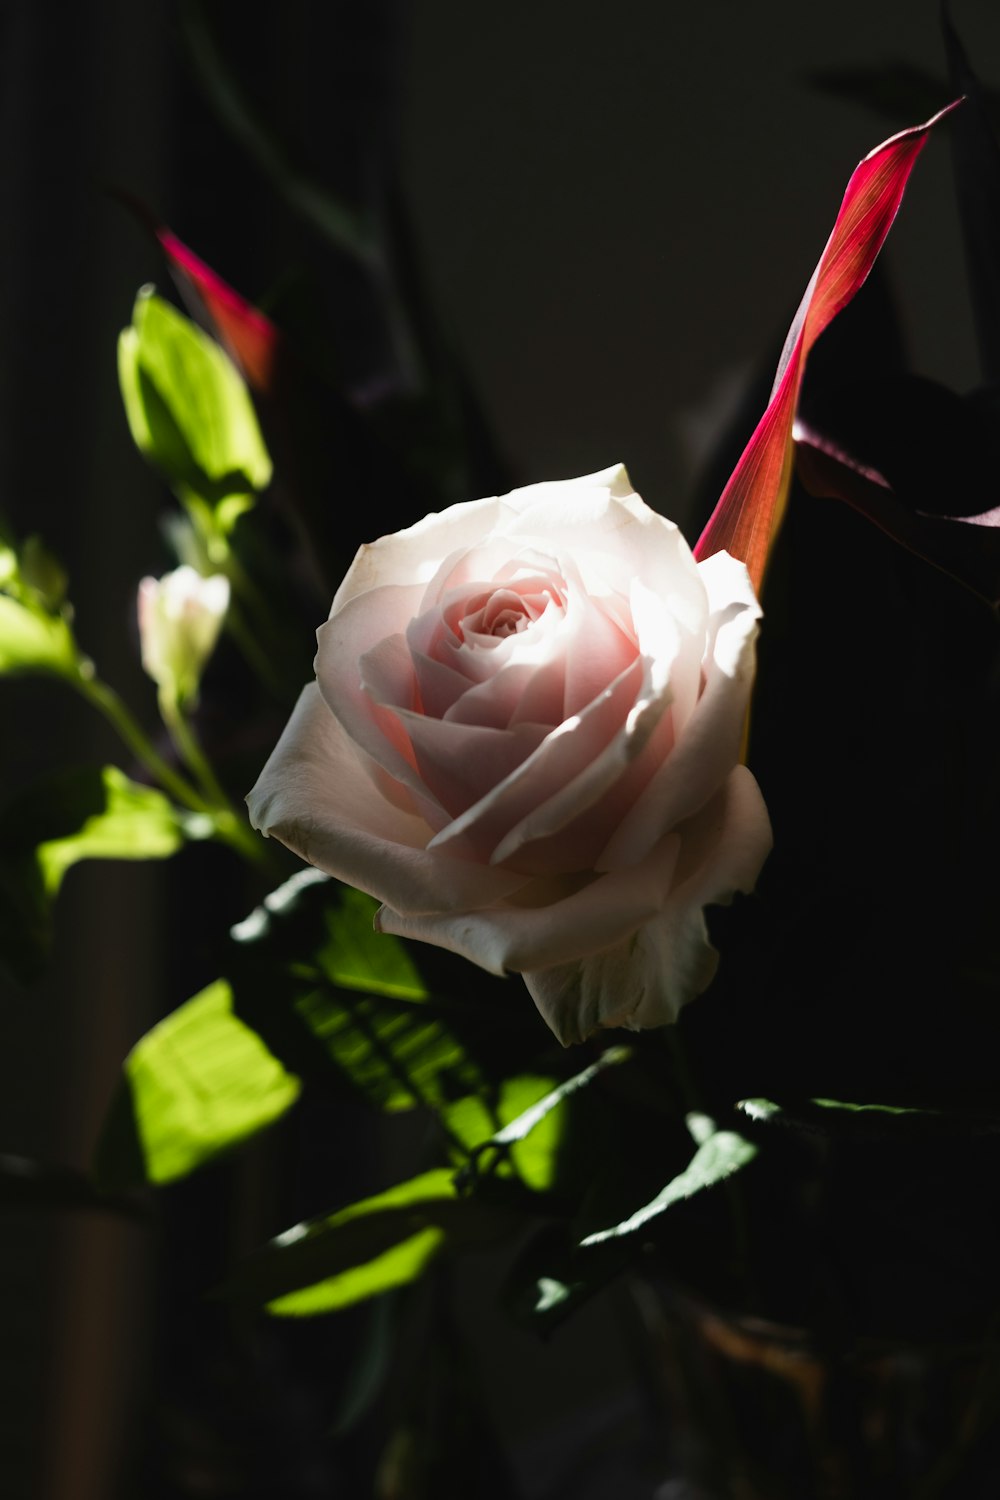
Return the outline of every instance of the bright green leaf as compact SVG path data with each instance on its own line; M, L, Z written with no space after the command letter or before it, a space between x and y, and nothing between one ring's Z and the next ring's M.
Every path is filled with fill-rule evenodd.
M471 1152L473 1170L492 1170L498 1159L509 1163L524 1185L538 1192L552 1188L556 1178L559 1146L567 1124L567 1102L608 1067L627 1061L633 1054L628 1046L609 1047L597 1061L562 1083L548 1077L523 1074L501 1081L491 1111L483 1095L463 1099L446 1111L445 1118L451 1130Z
M78 654L71 630L63 616L50 614L39 608L33 608L6 594L0 594L0 673L54 673L65 676L76 676L78 671Z
M297 1099L302 1085L272 1055L258 1036L234 1014L230 986L218 980L166 1017L137 1043L124 1063L147 1180L159 1184L174 1181L280 1118Z
M476 1170L483 1170L478 1161L486 1152L494 1153L486 1165L486 1170L510 1170L532 1191L546 1191L555 1180L558 1147L563 1135L565 1121L562 1115L551 1107L538 1112L553 1096L555 1080L549 1076L522 1074L502 1081L495 1088L468 1096L445 1108L444 1119L451 1133L470 1153ZM518 1127L531 1116L535 1122L522 1129Z
M104 797L103 806L84 820L75 832L40 843L35 852L46 892L50 897L55 895L68 868L83 859L157 859L169 857L183 845L184 837L178 812L164 795L156 789L130 781L117 767L108 766L101 773Z
M428 1228L393 1246L363 1265L276 1299L267 1304L267 1311L276 1316L307 1316L335 1311L406 1284L418 1278L441 1250L445 1237L442 1230Z
M122 332L119 343L119 381L130 430L138 448L160 468L178 492L188 491L216 510L216 522L226 531L251 501L250 497L270 482L272 468L248 390L234 364L216 342L164 300L145 288L136 299L132 326Z
M427 1000L428 993L404 945L399 940L385 941L388 935L375 932L374 919L379 907L379 902L359 891L346 887L342 890L339 904L329 910L326 924L328 940L318 951L317 958L325 977L336 987L417 1002Z
M0 955L13 974L25 984L36 978L44 966L52 936L52 906L63 876L71 865L85 859L155 859L171 856L182 844L187 823L160 791L132 782L116 767L84 767L58 773L30 786L0 813Z
M339 1070L379 1108L392 1113L422 1105L438 1109L447 1099L480 1086L481 1075L454 1034L432 1013L419 1006L389 998L355 996L349 991L318 989L296 999L293 1008Z
M264 1305L277 1315L301 1315L333 1311L415 1279L446 1245L490 1244L523 1222L509 1210L457 1194L452 1173L446 1169L434 1169L322 1218L292 1227L239 1267L227 1291L235 1299Z
M231 1287L235 1295L267 1304L268 1310L283 1316L334 1310L397 1286L419 1275L444 1243L444 1230L433 1220L441 1205L458 1202L452 1173L446 1169L433 1169L327 1216L297 1225L272 1241L241 1267Z
M440 1007L431 1001L401 941L373 931L374 904L369 898L335 883L315 871L304 871L289 880L233 930L234 946L230 973L242 1010L264 1034L287 1034L290 1015L331 1064L379 1108L395 1112L423 1104L433 1108L478 1089L483 1074Z
M633 1235L675 1204L723 1181L748 1165L757 1156L758 1148L735 1132L719 1129L708 1135L701 1129L704 1117L698 1116L691 1125L692 1134L703 1139L686 1169L672 1179L654 1199L617 1225L588 1235L581 1242L581 1247L589 1247Z

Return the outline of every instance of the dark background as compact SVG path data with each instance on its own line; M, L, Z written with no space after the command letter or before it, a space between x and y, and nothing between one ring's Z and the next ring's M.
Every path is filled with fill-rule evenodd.
M510 469L522 482L589 472L622 458L649 503L684 523L700 457L743 380L786 326L823 245L853 163L877 142L947 101L935 4L852 0L807 12L797 3L579 4L312 4L296 0L278 8L223 3L207 7L224 51L260 109L319 178L347 193L364 193L376 160L395 157L433 307L474 384ZM167 563L155 524L165 496L132 449L116 392L115 343L140 283L165 278L156 251L107 190L132 190L247 296L261 298L290 264L311 275L338 321L347 363L361 379L369 296L313 231L281 204L205 102L182 39L183 6L102 1L58 9L10 0L0 11L0 507L19 535L38 530L70 564L80 637L107 677L153 721L153 691L139 674L132 614L136 578ZM5 1209L0 1217L0 1493L58 1500L101 1500L123 1492L149 1381L153 1256L143 1230L81 1216L71 1221ZM0 1151L86 1166L125 1050L157 1015L176 1004L162 869L90 866L68 878L52 975L31 992L4 985L0 1055ZM934 139L920 163L885 255L911 339L914 369L964 390L977 380L945 142ZM115 753L101 725L47 683L0 683L0 771L4 796L44 768ZM911 82L894 116L817 84L818 70L873 68L900 63ZM1000 14L990 0L965 0L953 9L972 59L987 84L1000 82ZM525 1396L521 1430L545 1425ZM924 109L921 75L942 79ZM205 928L240 913L206 911Z

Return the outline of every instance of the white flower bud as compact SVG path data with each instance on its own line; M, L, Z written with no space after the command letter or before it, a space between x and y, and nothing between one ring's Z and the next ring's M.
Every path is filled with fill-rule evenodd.
M138 592L138 616L143 667L163 693L177 702L194 699L203 670L215 646L229 602L229 581L222 575L204 577L189 566L182 566L158 579L149 576L141 580Z

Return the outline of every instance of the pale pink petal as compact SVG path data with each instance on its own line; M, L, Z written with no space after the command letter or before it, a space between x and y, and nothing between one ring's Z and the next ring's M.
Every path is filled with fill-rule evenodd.
M435 660L423 652L415 651L408 639L408 646L416 680L420 701L426 714L441 719L469 688L468 679L453 667Z
M569 870L596 870L600 855L673 746L672 710L667 693L629 721L628 725L594 761L544 803L527 814L496 847L491 862L536 875L549 875Z
M444 717L450 722L507 729L519 723L544 724L548 731L562 721L561 694L555 698L555 689L562 686L564 675L560 661L545 667L535 667L528 663L515 662L502 669L491 681L470 688L453 704ZM525 707L530 700L541 711L528 712Z
M455 820L502 786L538 749L550 732L547 726L524 724L505 730L427 718L416 714L401 713L400 717L412 743L422 783ZM489 851L482 853L478 824L464 829L470 843L487 859ZM455 823L440 831L450 845L455 839Z
M735 892L751 890L772 844L770 825L759 787L745 767L738 766L710 804L684 829L682 852L674 873L674 884L660 912L618 944L597 955L524 974L525 982L544 1019L565 1046L583 1040L600 1027L625 1026L640 1030L673 1022L685 1004L703 991L714 978L719 956L709 941L703 910L706 904L726 904Z
M574 589L569 596L564 630L566 670L563 717L568 719L580 713L635 660L637 653L635 641L594 601Z
M507 513L503 501L496 497L457 504L439 513L431 513L412 526L364 545L359 549L334 599L331 614L342 608L352 600L381 587L419 587L419 600L412 613L417 613L421 607L420 600L445 559L478 548Z
M634 869L598 877L559 899L539 907L509 904L495 909L436 915L403 914L386 905L377 917L380 930L436 944L457 952L495 973L532 970L569 962L614 946L662 910L669 894L681 848L680 836L668 836Z
M542 615L525 630L502 637L462 638L445 626L431 642L426 653L467 678L470 685L491 682L500 671L510 664L527 662L533 664L550 659L562 638L565 625L565 614L561 604L552 602ZM425 648L415 629L410 632L411 647L418 650Z
M756 636L761 612L742 564L724 554L717 554L700 566L711 607L702 693L686 724L679 731L677 744L612 837L597 864L597 869L619 869L634 863L668 830L695 813L709 798L738 759L753 678Z
M488 860L498 844L521 820L552 797L571 780L585 773L611 742L623 732L642 682L642 664L637 659L596 699L579 715L547 734L535 752L502 782L494 783L485 795L437 836L435 847L445 848L456 838L471 839Z
M431 830L421 818L407 813L383 797L364 767L361 757L327 707L315 684L304 689L278 744L247 799L252 824L266 835L275 837L314 866L404 911L414 913L457 911L494 904L524 885L524 878L427 850Z
M390 775L408 788L417 800L425 817L440 825L440 807L435 814L433 800L416 771L414 753L397 714L376 702L364 686L362 662L369 652L377 652L370 667L382 682L382 673L390 680L389 695L401 693L400 681L405 672L405 657L396 631L379 630L377 615L380 603L406 591L374 589L352 601L336 613L317 632L318 649L315 664L317 684L328 705L355 744Z
M669 592L655 593L636 578L630 590L630 609L640 654L650 662L658 683L669 682L674 726L679 731L690 717L701 689L701 669L709 613L706 594L703 588L703 608L701 618L682 627L673 611Z

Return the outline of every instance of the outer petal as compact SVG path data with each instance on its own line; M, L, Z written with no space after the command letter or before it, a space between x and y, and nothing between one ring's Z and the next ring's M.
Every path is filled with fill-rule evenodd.
M432 831L422 819L392 804L382 796L352 744L313 683L304 690L278 744L247 799L252 824L267 836L274 836L309 863L409 913L463 911L498 902L526 883L524 878L426 849Z
M597 862L601 870L612 870L633 864L667 831L699 811L739 758L739 749L754 672L755 644L761 612L744 565L724 554L717 554L701 565L702 578L709 593L711 611L704 669L705 686L686 724L678 732L678 743L620 825Z
M593 879L575 890L568 882L561 887L569 893L541 905L526 905L532 887L523 890L524 904L509 903L494 908L444 915L412 916L384 906L376 922L381 930L445 947L498 974L566 964L614 946L663 909L671 889L681 851L681 837L671 833L636 868Z
M360 548L334 599L331 614L356 596L378 586L428 584L448 555L477 548L499 527L507 530L510 522L547 500L561 510L572 509L572 495L597 491L626 496L632 495L630 482L622 464L592 475L570 480L527 486L504 497L492 497L454 505L439 513L432 513L412 526Z
M577 1042L603 1027L628 1026L638 1030L675 1021L681 1008L708 986L718 965L718 955L708 939L703 906L728 902L735 890L750 891L772 844L770 825L760 790L746 767L738 766L724 787L687 830L675 885L660 912L616 946L580 961L524 973L525 982L543 1017L565 1046Z

